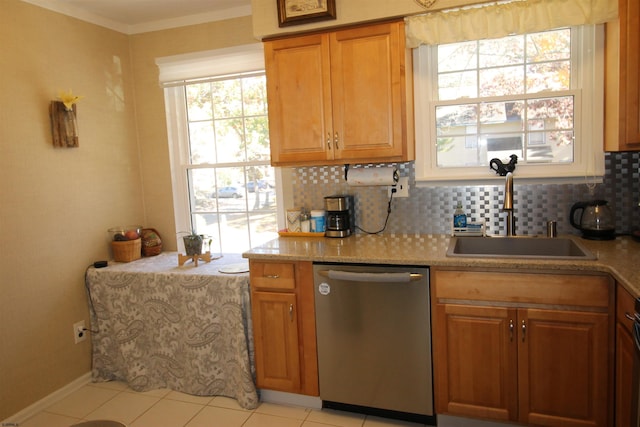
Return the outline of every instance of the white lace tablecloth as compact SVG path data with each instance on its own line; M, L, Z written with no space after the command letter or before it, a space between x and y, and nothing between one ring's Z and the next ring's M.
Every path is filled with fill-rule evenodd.
M93 353L92 377L95 382L114 380L123 381L136 391L166 388L194 395L207 396L221 395L236 399L243 408L252 409L258 406L258 398L254 382L253 345L251 323L249 273L225 274L219 272L220 267L246 263L239 255L228 255L208 263L200 261L197 268L191 260L179 267L177 252L166 252L156 256L142 259L129 263L111 263L105 268L88 268L86 278L90 306Z

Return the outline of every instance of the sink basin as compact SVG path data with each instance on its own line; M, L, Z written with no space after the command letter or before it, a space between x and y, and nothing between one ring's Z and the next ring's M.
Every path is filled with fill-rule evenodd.
M511 258L588 260L597 259L594 255L574 240L566 238L524 237L454 237L451 241L446 255L450 257Z

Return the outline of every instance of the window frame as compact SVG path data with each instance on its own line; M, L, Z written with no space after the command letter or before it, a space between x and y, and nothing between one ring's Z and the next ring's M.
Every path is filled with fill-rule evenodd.
M571 28L572 46L571 67L578 72L572 75L572 87L569 92L575 95L574 126L574 162L570 164L519 164L514 175L519 179L542 183L583 182L586 178L600 182L604 173L604 151L603 147L604 119L604 25L586 25ZM462 181L467 181L475 184L491 182L501 178L487 166L437 168L436 145L435 106L438 88L437 71L437 46L427 46L423 45L413 50L414 68L414 100L416 143L415 177L417 185L446 185L452 183L458 185ZM542 92L539 97L555 96L561 92ZM464 103L462 99L450 103Z
M191 164L188 115L187 114L187 103L185 86L190 83L202 83L202 68L196 65L192 69L197 70L198 76L191 81L184 79L164 84L164 90L168 143L171 173L171 179L175 225L177 237L193 230L191 206L191 190L189 184L189 175L191 170L206 168L245 167L249 165L262 166L270 166L270 159L228 163L202 164ZM276 207L276 229L274 235L283 227L284 210L282 175L280 168L274 168ZM262 61L262 70L255 69L256 57L256 48L247 51L247 64L251 64L245 71L249 74L264 73L264 65ZM234 57L241 55L242 47L233 50ZM177 239L178 251L183 249L182 238ZM212 252L217 252L224 246L221 241L218 248L211 248ZM212 62L210 54L201 57L208 62ZM210 80L217 79L218 74L211 74ZM234 75L243 76L241 71L235 70ZM182 73L188 73L188 67L183 67ZM251 209L246 212L250 217Z

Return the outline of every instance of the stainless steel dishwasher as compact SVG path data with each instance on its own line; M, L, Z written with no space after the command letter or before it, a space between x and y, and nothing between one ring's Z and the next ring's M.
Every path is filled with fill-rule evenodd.
M314 263L315 298L320 396L326 408L342 409L426 423L435 425L433 402L428 267L419 267Z

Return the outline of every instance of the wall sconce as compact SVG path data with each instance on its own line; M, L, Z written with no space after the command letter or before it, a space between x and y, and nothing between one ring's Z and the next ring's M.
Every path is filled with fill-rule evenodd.
M64 147L71 148L79 146L78 133L76 114L76 103L83 97L73 95L71 89L67 92L59 92L58 101L52 101L50 107L50 112L53 143L54 147Z

